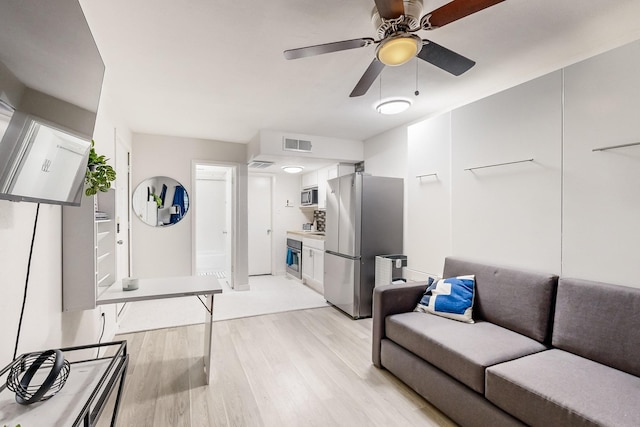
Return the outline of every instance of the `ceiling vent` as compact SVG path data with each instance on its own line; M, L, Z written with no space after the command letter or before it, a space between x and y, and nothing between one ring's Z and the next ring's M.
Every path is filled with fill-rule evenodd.
M264 169L274 164L274 162L266 161L251 161L248 165L249 168Z
M283 151L309 152L311 152L312 146L311 141L306 140L302 140L284 137L283 142Z

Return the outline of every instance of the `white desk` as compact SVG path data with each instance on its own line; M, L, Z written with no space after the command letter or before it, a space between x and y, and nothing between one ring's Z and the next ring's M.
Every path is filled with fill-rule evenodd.
M117 281L99 296L96 302L99 305L140 301L201 295L206 296L208 313L205 325L205 331L204 366L206 382L210 383L212 355L212 330L214 299L214 294L222 293L222 289L216 277L200 276L186 276L184 277L174 277L139 279L139 289L130 291L123 291L121 281Z

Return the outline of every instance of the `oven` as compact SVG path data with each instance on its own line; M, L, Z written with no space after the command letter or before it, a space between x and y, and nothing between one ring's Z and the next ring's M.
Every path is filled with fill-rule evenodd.
M302 248L302 241L297 240L289 238L287 238L286 266L286 272L291 275L298 279L302 279L302 258L301 254Z

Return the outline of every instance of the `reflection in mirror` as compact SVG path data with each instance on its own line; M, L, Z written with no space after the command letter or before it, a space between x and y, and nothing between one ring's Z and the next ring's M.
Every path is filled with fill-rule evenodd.
M180 221L185 215L189 208L189 200L187 191L179 182L172 178L161 176L157 176L143 181L135 189L132 200L133 209L137 217L145 223L152 226L157 227L172 225Z

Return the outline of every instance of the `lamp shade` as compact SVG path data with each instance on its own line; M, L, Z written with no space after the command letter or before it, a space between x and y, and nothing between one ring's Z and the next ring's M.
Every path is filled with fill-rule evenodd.
M380 114L391 115L400 113L406 110L411 106L411 102L406 99L392 99L380 103L376 105L376 109Z
M294 174L301 172L303 170L303 166L287 165L287 166L283 166L281 167L283 171L287 173Z
M406 35L402 34L388 39L382 42L378 47L376 55L378 60L384 64L390 66L396 66L404 64L414 57L418 52L422 42L421 42L420 38L414 35Z

